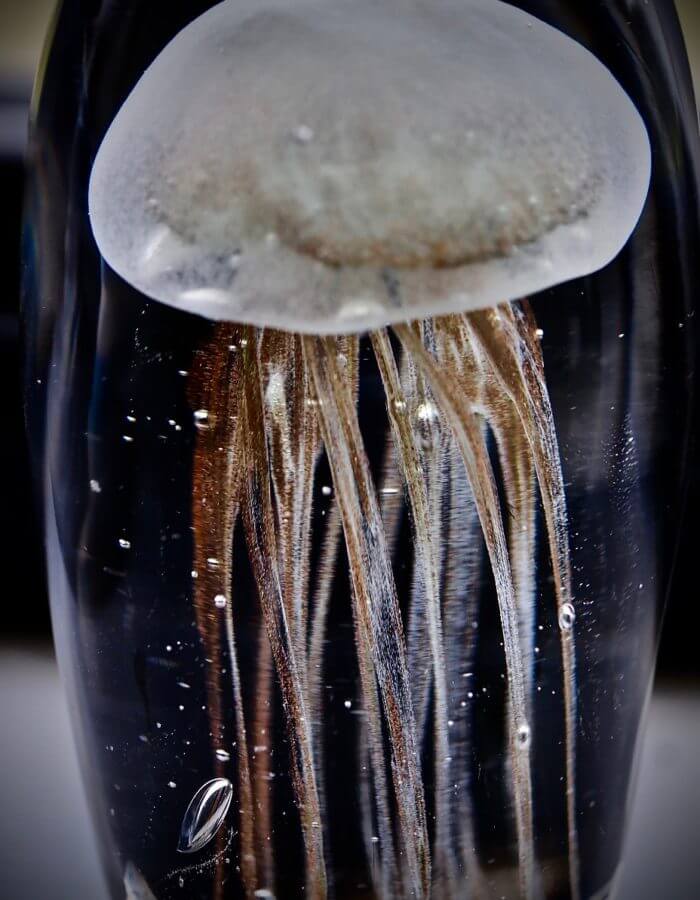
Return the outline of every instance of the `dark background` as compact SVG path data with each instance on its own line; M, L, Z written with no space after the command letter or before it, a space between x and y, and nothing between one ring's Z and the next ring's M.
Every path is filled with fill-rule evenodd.
M53 663L41 534L32 493L22 400L21 328L19 319L21 222L24 182L22 161L32 78L54 0L0 0L0 261L3 276L0 303L0 570L3 574L2 623L0 630L0 794L3 798L3 814L0 818L0 900L102 900L103 895L68 727L65 705ZM698 638L697 511L700 507L700 466L696 444L692 449L694 470L661 642L656 687L640 769L640 787L632 818L625 871L620 884L620 900L693 900L700 897L700 877L696 845L700 827L700 655ZM700 69L700 0L678 0L679 7L698 84ZM696 416L700 415L700 398L696 397Z

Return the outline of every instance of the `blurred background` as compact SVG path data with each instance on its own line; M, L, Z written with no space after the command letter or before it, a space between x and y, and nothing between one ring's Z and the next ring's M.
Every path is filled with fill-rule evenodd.
M4 424L0 446L0 569L4 573L3 624L0 639L0 790L4 809L0 821L0 897L4 900L102 900L106 897L97 866L97 856L86 813L61 687L53 658L40 533L33 501L23 423L19 302L21 219L24 183L23 156L33 76L55 0L0 0L0 260L4 277L0 294L0 397ZM700 896L700 865L697 858L697 836L700 832L700 663L694 617L687 613L697 596L695 529L687 525L681 546L662 638L656 682L641 759L639 788L634 807L618 897L625 899L694 900ZM700 0L676 0L694 72L696 95L700 93ZM700 498L700 461L694 448L695 472L688 509L698 508Z

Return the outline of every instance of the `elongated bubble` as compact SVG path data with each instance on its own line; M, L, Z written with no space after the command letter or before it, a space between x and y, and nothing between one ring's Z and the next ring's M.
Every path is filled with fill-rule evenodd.
M601 269L620 251L639 218L649 182L650 152L644 125L623 89L593 55L560 32L499 0L382 0L308 0L230 0L210 10L177 35L144 74L111 125L96 158L88 194L92 226L101 254L115 271L151 298L210 317L314 333L352 332L397 321L489 306ZM401 291L387 289L398 277Z
M216 778L202 785L193 796L183 818L177 850L182 853L194 853L204 848L216 834L224 821L232 800L233 788L231 782L224 778Z

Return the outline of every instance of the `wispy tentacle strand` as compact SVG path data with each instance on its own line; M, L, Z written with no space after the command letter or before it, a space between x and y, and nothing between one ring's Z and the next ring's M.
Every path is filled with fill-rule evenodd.
M249 553L281 690L288 728L294 786L300 815L306 855L306 895L314 900L323 900L327 892L320 805L315 777L310 725L306 708L304 686L296 656L295 645L289 625L279 573L274 511L270 487L270 462L265 437L260 376L258 370L257 349L249 339L246 354L246 382L244 386L244 446L248 482L243 505L243 517Z
M489 400L488 420L496 439L499 458L510 516L508 536L514 585L518 610L518 622L525 677L525 690L528 706L532 701L532 685L534 673L535 595L535 516L534 467L522 423L510 398L505 398L506 403Z
M562 643L571 893L578 899L578 853L575 820L575 687L572 596L566 506L557 442L534 321L526 304L394 327L403 349L400 370L386 330L370 336L386 399L388 418L380 492L376 492L359 424L359 341L357 337L317 338L231 325L219 325L193 368L190 399L199 411L193 468L194 602L196 622L211 666L206 687L214 750L229 740L220 659L228 652L240 804L240 871L246 897L262 885L274 889L272 764L274 675L282 698L305 853L306 897L325 900L328 892L323 839L332 835L323 800L323 670L329 613L341 537L346 543L362 707L358 720L361 829L376 896L409 900L479 898L487 893L476 851L470 764L472 712L465 698L474 655L479 596L479 559L485 544L496 586L508 680L508 760L516 822L522 896L533 899L539 888L534 858L530 761L535 592L535 484L539 485L552 561ZM233 537L240 516L262 612L253 723L255 749L252 778L235 625ZM408 648L391 563L402 564L403 513L411 514L413 575L407 614ZM324 448L331 471L334 496L320 534L313 507L317 462ZM487 423L495 437L510 525L506 531L486 438ZM429 846L421 752L432 774L433 854ZM224 772L225 754L214 754L217 774ZM312 554L321 553L312 579Z
M305 339L306 358L311 368L320 405L323 436L332 470L342 515L351 573L358 628L358 640L367 644L376 676L390 739L395 791L403 848L416 897L427 897L430 883L430 859L423 790L420 778L414 720L405 655L402 623L378 505L350 391L340 373L331 339Z
M440 469L444 454L443 434L429 388L408 355L402 354L399 384L401 397L393 402L393 416L409 416L415 436L414 442L418 452L422 478L425 483L426 498L430 514L430 527L435 534L436 550L441 545L437 532L440 527L441 476ZM428 715L433 684L433 671L426 578L427 574L419 545L414 542L414 552L410 603L407 626L408 660L412 683L412 692L417 730L421 746L429 729Z
M322 689L324 677L324 653L327 641L327 624L342 531L341 515L335 499L328 514L317 572L309 630L306 675L309 713L313 736L313 748L318 788L322 811L327 812L325 777ZM356 403L359 384L358 371L359 342L355 337L339 338L339 349L345 364L345 370ZM304 374L305 398L305 407L313 411L313 415L317 417L317 401L310 374L304 362L303 349L299 343ZM360 779L369 780L369 773L367 769L360 770ZM364 792L360 790L360 804L363 805ZM328 822L324 819L324 827L328 828Z
M479 592L479 576L483 547L477 511L458 447L451 440L448 452L449 468L448 506L445 539L449 551L445 564L443 596L447 679L452 692L450 714L454 724L451 733L451 745L453 780L455 784L455 813L453 819L461 862L471 887L470 895L479 898L486 896L475 846L475 821L470 772L472 747L473 666L475 661Z
M416 551L422 568L429 636L429 651L432 662L432 682L434 687L433 720L435 765L435 798L434 887L446 898L457 897L457 869L453 846L450 801L450 752L448 736L448 698L440 590L440 569L437 536L436 510L432 510L415 431L408 414L393 353L387 333L383 330L372 333L372 342L385 390L388 413L401 462L412 514ZM439 428L430 412L434 407L426 397L423 403L425 409L418 427L428 431L428 443L431 448L441 440L435 433ZM430 459L428 465L434 466L437 461Z
M294 643L297 666L305 688L307 677L307 633L313 492L315 465L320 449L320 439L316 412L310 401L308 376L301 359L301 342L297 336L267 331L262 333L257 342L260 387L263 398L263 415L274 498L278 559L282 597ZM271 765L269 732L272 709L268 699L266 708L260 711L261 734L257 743L256 768L261 792L270 793L270 788L263 780ZM319 750L315 754L317 785L322 810L318 763ZM309 702L310 726L313 730L315 709ZM269 818L269 796L260 812ZM261 665L269 667L263 647Z
M207 691L215 770L221 776L224 763L215 753L216 749L225 746L223 716L224 701L220 681L221 613L214 601L218 594L226 599L223 615L232 684L236 738L240 820L241 874L246 895L251 898L256 887L256 850L254 836L254 811L247 737L233 616L233 534L240 504L241 474L236 460L240 449L239 409L242 374L240 358L230 351L241 331L235 326L221 325L216 327L205 351L201 353L192 375L191 400L201 412L197 422L197 436L193 465L194 578L194 608L197 625L208 658L214 662L208 668Z
M254 707L252 728L255 751L253 758L253 787L255 807L255 827L258 873L261 885L270 890L275 890L275 863L272 838L273 832L273 783L268 776L273 766L270 749L274 736L275 721L273 688L274 682L273 660L264 617L258 625Z
M495 579L506 655L511 716L511 758L513 763L515 803L522 891L527 898L535 895L535 885L529 740L517 741L517 735L529 735L529 725L527 721L522 659L518 634L517 611L507 546L493 473L479 425L468 398L453 390L451 380L432 354L427 351L420 337L409 325L396 325L395 330L403 344L426 374L436 398L450 424L462 454L472 488Z
M535 323L528 303L506 304L497 309L471 314L470 321L503 387L511 397L521 418L529 441L543 503L553 569L560 627L565 715L566 770L570 884L572 897L576 900L580 894L579 854L576 821L576 706L575 653L571 577L566 500L555 426L544 374L544 366Z

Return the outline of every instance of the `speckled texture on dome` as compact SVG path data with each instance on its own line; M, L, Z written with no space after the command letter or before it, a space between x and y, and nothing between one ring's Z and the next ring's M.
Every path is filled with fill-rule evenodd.
M152 298L211 317L318 333L360 330L395 321L485 306L522 296L602 267L618 253L637 222L647 192L650 170L649 146L642 120L616 81L590 53L558 31L498 0L418 3L412 0L241 3L227 0L184 28L148 69L116 117L97 155L90 186L90 213L96 240L105 259L121 276Z

